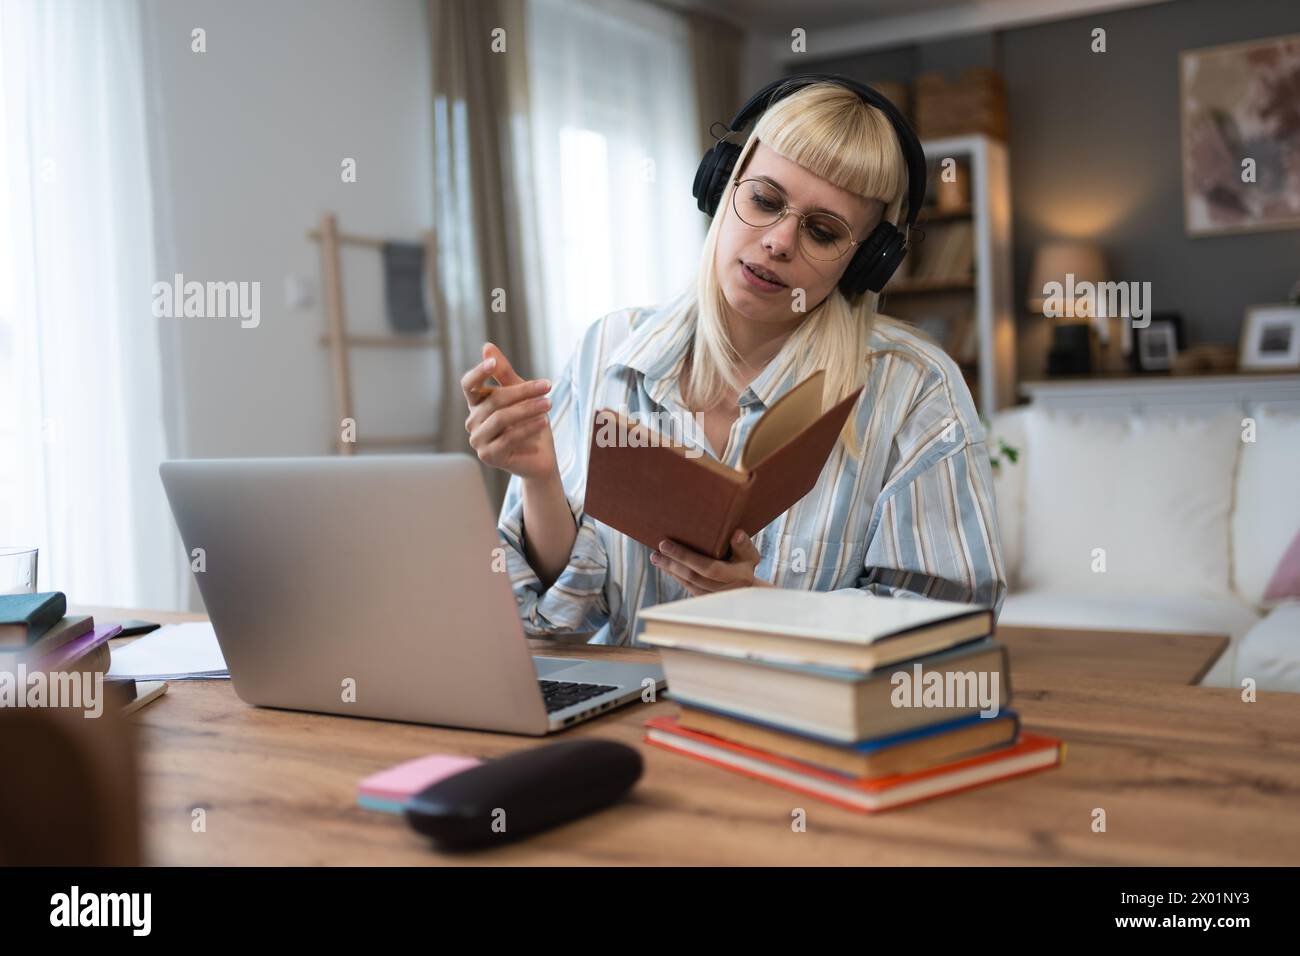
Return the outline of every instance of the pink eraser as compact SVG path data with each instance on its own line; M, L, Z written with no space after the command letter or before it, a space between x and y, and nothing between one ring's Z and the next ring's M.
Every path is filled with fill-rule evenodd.
M379 800L405 801L427 787L448 777L481 764L478 758L447 754L434 754L404 762L374 774L362 780L359 785L359 794Z

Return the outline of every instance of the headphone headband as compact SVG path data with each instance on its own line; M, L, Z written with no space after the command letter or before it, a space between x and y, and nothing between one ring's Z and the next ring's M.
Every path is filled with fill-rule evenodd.
M866 291L880 292L906 255L909 229L916 222L924 201L928 171L924 151L915 133L896 107L875 90L849 78L835 74L804 73L771 82L749 99L732 120L727 131L705 154L696 172L692 191L700 210L710 216L715 214L744 148L724 138L732 132L738 133L774 102L814 83L827 82L839 85L857 94L863 102L883 112L894 130L907 168L907 211L902 231L888 220L882 220L860 244L841 276L838 286L846 297L853 299Z
M856 93L868 104L880 110L888 119L898 138L908 171L908 185L906 226L914 224L924 202L928 172L923 148L913 129L894 104L874 89L848 77L837 74L817 73L802 73L773 81L754 94L735 115L728 126L728 131L738 133L776 101L818 82L832 82L847 88Z

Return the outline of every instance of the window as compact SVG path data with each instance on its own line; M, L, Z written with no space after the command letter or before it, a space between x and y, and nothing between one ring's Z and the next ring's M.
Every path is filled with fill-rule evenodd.
M584 330L602 315L621 307L657 304L680 292L694 276L707 223L690 194L700 147L694 131L695 103L688 28L677 14L631 0L537 0L529 5L529 44L534 184L540 244L536 255L542 276L547 353L539 357L543 375L560 371Z
M162 413L159 326L151 311L151 284L159 278L154 260L153 203L144 109L144 62L138 4L0 3L0 314L0 545L39 547L39 588L67 592L70 603L163 608L179 606L186 567L158 477L158 464L166 455Z

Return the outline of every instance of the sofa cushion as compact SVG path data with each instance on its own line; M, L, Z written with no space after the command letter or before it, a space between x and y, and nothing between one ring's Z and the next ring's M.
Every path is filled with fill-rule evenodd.
M1049 626L1068 628L1170 632L1179 633L1228 635L1231 644L1200 682L1206 686L1233 686L1236 649L1243 638L1259 622L1259 614L1237 599L1187 596L1099 596L1042 589L1008 593L998 619L998 625Z
M1300 532L1300 448L1300 415L1276 413L1265 406L1254 411L1255 428L1254 441L1242 441L1231 527L1232 537L1233 576L1236 590L1243 600L1258 607L1265 605L1263 595L1287 548Z
M1240 444L1240 416L1235 414L1200 417L1034 411L1028 415L1023 557L1019 581L1025 589L1047 589L1097 595L1173 595L1233 599L1228 551L1233 481Z
M1300 692L1300 600L1279 604L1244 635L1239 644L1234 670L1233 686L1240 686L1241 681L1247 677L1255 679L1257 690Z

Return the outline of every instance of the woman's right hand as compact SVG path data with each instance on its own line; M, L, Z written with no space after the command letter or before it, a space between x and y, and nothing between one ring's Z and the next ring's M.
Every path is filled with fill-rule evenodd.
M558 476L558 465L548 415L551 400L545 397L551 386L548 380L524 380L514 370L502 351L491 343L485 343L482 352L485 360L461 376L461 385L470 411L465 423L470 445L483 463L517 475L526 480ZM491 391L487 393L480 391L493 376L501 383L499 387L487 386Z

